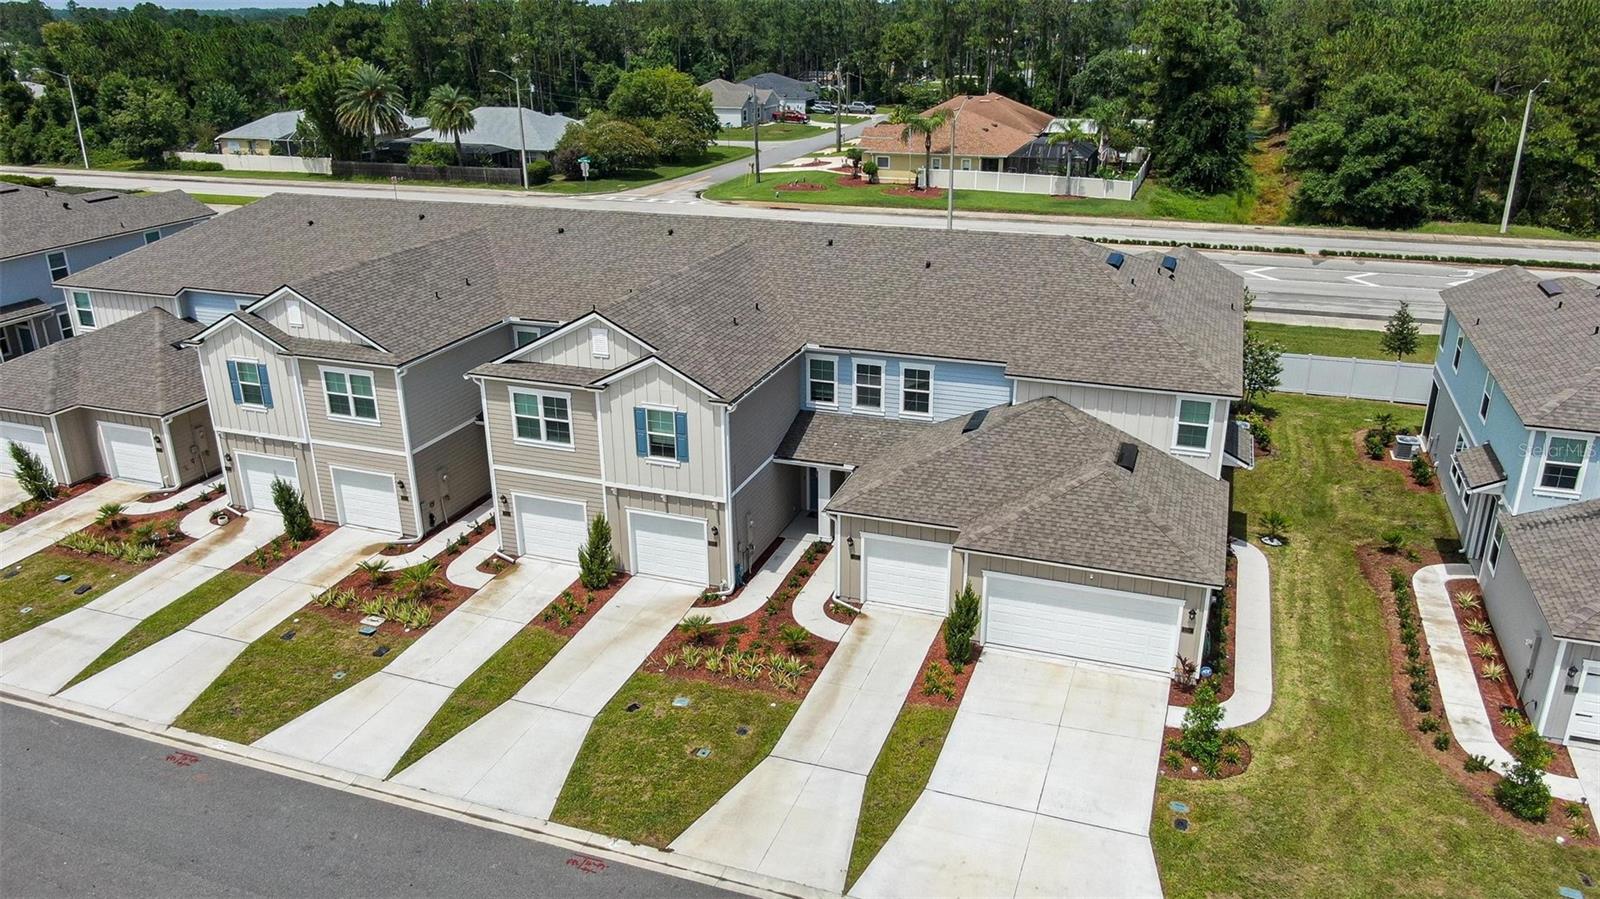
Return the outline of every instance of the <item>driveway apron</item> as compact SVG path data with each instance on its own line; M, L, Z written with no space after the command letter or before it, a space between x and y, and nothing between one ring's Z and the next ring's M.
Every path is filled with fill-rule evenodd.
M255 746L381 779L385 778L452 692L578 577L577 566L527 559L507 571L424 634L385 668L262 738Z
M856 897L921 896L1160 896L1161 889L1148 834L1166 708L1167 682L1158 675L990 651L978 665L926 790L850 892Z
M21 503L29 497L15 477L7 475L0 475L0 510L7 510Z
M149 492L151 488L146 485L136 485L113 480L95 487L80 495L0 533L0 568L4 568L54 544L64 537L87 526L93 522L101 505L109 503L125 504Z
M635 576L515 696L397 775L396 783L534 817L548 818L594 718L699 597L700 591L691 585Z
M870 608L856 618L772 752L672 844L673 851L834 892L843 890L867 776L912 686L942 619L931 615Z
M274 516L248 515L234 527L213 532L149 568L86 605L0 644L0 684L50 694L58 690L143 620L247 556L251 552L282 532L282 520Z
M182 630L61 693L63 698L164 725L170 725L244 649L317 594L332 586L388 537L375 532L345 527L336 530Z

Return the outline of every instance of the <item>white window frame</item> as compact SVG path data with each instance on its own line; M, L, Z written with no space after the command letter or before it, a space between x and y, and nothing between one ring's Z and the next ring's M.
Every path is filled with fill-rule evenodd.
M553 391L539 391L510 387L508 399L511 416L511 435L514 442L521 445L534 446L567 451L575 451L575 433L573 425L573 404L571 394ZM545 402L546 398L560 400L567 407L565 420L546 415ZM540 437L536 439L522 436L518 427L518 420L530 418L538 422ZM567 425L568 440L564 442L549 439L548 422L561 422ZM530 416L518 411L515 400L520 396L535 399L536 415Z
M326 416L331 420L370 425L380 424L375 375L372 371L328 366L321 366L318 370L324 396ZM373 416L369 418L356 414L356 400L358 395L354 391L351 376L367 378L372 388ZM347 398L351 410L349 414L338 413L333 410L331 400L335 393L328 387L327 378L328 374L338 374L344 378L346 389L344 393L338 394Z
M91 294L87 291L75 290L70 293L73 312L76 324L75 330L94 330L97 326L97 318Z
M641 404L645 411L645 431L646 453L643 460L651 464L677 466L682 464L678 461L678 448L676 428L677 415L681 410L673 406ZM651 430L650 417L651 412L664 413L668 414L669 427L665 433ZM671 451L668 455L656 455L651 439L652 436L669 438Z
M71 312L67 311L59 311L57 315L58 328L61 334L61 339L66 339L71 337L75 334L74 324Z
M260 370L266 366L258 360L242 357L230 357L227 361L233 362L240 389L240 401L237 405L242 408L254 410L266 410L265 399L265 393L261 388L261 381L247 385L243 378L244 366L248 365L253 375L259 377ZM245 399L245 386L256 386L261 401L251 402Z
M943 170L943 159L940 155L935 155L930 159L931 169L936 171Z
M1482 397L1480 401L1479 410L1480 421L1486 422L1488 412L1490 407L1493 391L1496 385L1492 374L1486 373L1485 378Z
M965 171L972 171L972 159L969 157L963 157L960 161L960 170Z
M51 277L52 282L58 281L70 275L71 271L70 261L64 251L54 251L46 254L46 261ZM60 260L59 264L55 261L58 257Z
M10 341L5 328L0 328L0 360L8 360L11 356Z
M1496 570L1504 536L1504 525L1497 522L1495 526L1495 532L1485 553L1485 564L1490 574L1494 574Z
M303 328L305 320L302 306L299 300L291 298L285 300L285 314L288 325L293 328Z
M876 162L880 171L891 169L891 164L892 158L887 155L880 155L875 157L874 161Z
M514 325L512 329L514 349L519 349L537 340L541 336L541 331L537 327L529 326Z
M933 364L921 363L909 363L902 362L901 366L899 415L904 418L931 419L933 415L932 406L935 373ZM917 412L911 411L906 408L907 381L906 374L908 370L925 371L928 377L928 385L926 391L928 408L926 412Z
M595 358L609 358L611 354L610 349L610 334L606 328L597 326L590 329L589 339L591 355Z
M1215 422L1216 400L1207 397L1184 395L1175 396L1174 414L1174 424L1171 439L1171 451L1176 454L1200 457L1211 455L1214 448L1215 436ZM1201 403L1206 405L1208 410L1205 424L1206 440L1204 448L1181 445L1178 438L1185 423L1191 427L1200 426L1195 423L1186 423L1182 419L1182 409L1185 402Z
M1461 469L1458 459L1452 457L1449 474L1452 482L1461 498L1464 504L1466 502L1468 493L1468 485L1465 479L1464 473Z
M1458 427L1453 453L1459 453L1470 447L1471 445L1463 429Z
M1464 340L1464 333L1458 333L1456 340L1452 361L1452 371L1459 372L1460 361L1463 354Z
M144 232L143 237L144 244L148 245L158 241L163 237L159 229L152 229Z
M853 359L852 364L852 411L875 415L884 415L887 388L887 365L883 360L871 359ZM861 370L864 366L878 368L878 381L877 388L879 393L877 406L863 406L860 402Z
M1539 458L1533 490L1534 494L1544 496L1570 498L1581 496L1588 471L1589 456L1593 448L1593 437L1572 433L1548 432ZM1574 487L1569 489L1543 486L1546 466L1552 463L1548 457L1555 439L1582 441L1584 447L1580 460L1577 464L1578 472ZM1569 463L1557 462L1558 465L1568 466Z
M816 354L808 356L806 360L806 402L814 407L830 409L838 408L839 400L838 356ZM814 383L829 383L832 389L833 400L828 402L816 400L812 392L813 379L811 365L813 361L826 361L832 366L832 376L831 381L818 381Z

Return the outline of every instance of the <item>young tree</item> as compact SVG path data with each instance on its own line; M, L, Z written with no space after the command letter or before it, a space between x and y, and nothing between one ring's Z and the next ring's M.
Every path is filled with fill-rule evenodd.
M909 144L917 135L922 135L925 154L924 173L931 173L932 149L934 135L946 122L949 116L948 110L937 110L925 115L914 111L909 106L901 105L890 117L887 123L901 126L900 138Z
M9 441L9 453L18 483L34 502L43 502L53 499L57 492L55 481L40 457L19 443Z
M1076 175L1075 166L1077 158L1076 146L1080 143L1087 143L1090 139L1089 135L1079 123L1072 123L1065 126L1060 130L1052 132L1047 136L1047 143L1051 145L1066 144L1068 161L1067 172L1069 177Z
M1551 793L1543 775L1553 758L1553 751L1539 733L1530 726L1524 725L1513 738L1510 748L1515 763L1504 779L1495 786L1494 793L1497 803L1518 818L1530 821L1545 821L1551 805Z
M603 513L590 521L586 544L579 548L580 582L590 590L603 589L616 574L616 562L612 547L612 531Z
M424 108L432 129L438 133L448 135L454 144L456 164L460 164L464 158L462 152L461 136L474 128L476 123L473 113L476 104L472 98L451 85L440 85L433 89Z
M350 159L360 155L362 136L348 134L339 124L338 107L341 87L361 62L329 53L314 59L297 55L295 62L300 72L299 78L288 86L286 93L289 102L304 111L297 133L303 146L313 151L310 155L325 154L337 159Z
M1243 380L1245 406L1247 410L1253 408L1257 400L1279 386L1282 372L1281 354L1283 350L1281 346L1259 334L1247 326L1244 333Z
M1242 46L1243 27L1236 15L1234 0L1157 0L1145 10L1134 33L1134 42L1148 49L1150 72L1147 94L1154 111L1154 163L1166 181L1176 187L1208 193L1228 192L1241 184L1245 175L1244 159L1249 146L1248 131L1256 99L1252 72Z
M403 103L398 84L379 66L363 62L355 66L346 77L338 91L337 120L340 127L348 133L367 137L370 158L376 159L377 137L380 133L392 133L404 128Z
M293 541L303 541L312 539L315 535L314 525L301 495L294 486L280 478L275 478L271 485L272 499L284 522L285 534Z
M701 90L689 76L669 66L635 69L622 73L607 101L607 109L613 116L635 122L648 133L651 129L644 121L670 118L681 120L681 126L708 142L715 137L719 125L708 91Z
M1387 321L1383 335L1380 339L1380 347L1383 351L1394 355L1397 361L1416 352L1419 342L1419 328L1415 319L1409 310L1409 304L1405 301L1401 301L1399 308Z
M1180 750L1198 763L1208 775L1215 776L1220 762L1223 740L1220 728L1225 712L1218 700L1214 689L1210 683L1205 683L1196 691L1192 703L1185 712L1181 727L1182 733L1179 743Z
M184 141L187 113L184 105L170 89L145 78L129 79L115 75L106 79L107 85L101 99L107 106L105 119L114 147L125 156L143 161L148 167L160 167L166 152Z
M971 658L973 641L977 633L981 609L981 601L969 584L956 596L953 607L945 619L944 637L947 660L953 665L965 665Z

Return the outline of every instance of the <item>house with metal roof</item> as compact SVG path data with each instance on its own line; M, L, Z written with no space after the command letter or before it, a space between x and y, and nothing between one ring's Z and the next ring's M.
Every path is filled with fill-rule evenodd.
M1522 699L1539 731L1549 738L1600 741L1600 596L1593 588L1600 575L1600 288L1577 277L1544 279L1517 265L1443 291L1447 308L1424 429L1425 443L1440 474L1442 492L1462 539L1462 549L1483 587L1486 607Z
M524 108L496 106L481 106L473 109L474 127L460 136L463 155L480 160L493 159L497 164L515 167L519 163L521 152L525 146L530 161L548 156L553 150L568 126L577 121L561 114L548 114ZM414 136L413 141L454 144L452 135L426 128ZM518 122L519 112L522 122L520 129Z
M213 142L216 152L224 154L265 156L270 155L296 156L303 151L299 128L304 116L303 110L286 110L271 113L217 135ZM397 139L427 128L429 123L425 117L402 115L404 127L396 133L379 135L380 141Z

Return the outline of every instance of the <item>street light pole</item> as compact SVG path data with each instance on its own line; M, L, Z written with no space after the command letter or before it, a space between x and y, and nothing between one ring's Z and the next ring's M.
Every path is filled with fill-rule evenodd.
M750 86L752 102L755 111L752 128L753 134L754 177L757 184L761 183L759 129L761 117L761 110L756 87L752 85Z
M1535 92L1541 87L1549 83L1549 79L1545 79L1529 91L1509 184L1499 233L1507 234L1513 199L1526 137L1531 117L1531 109Z
M499 70L491 69L490 74L498 74L513 81L514 87L514 99L519 129L521 172L522 185L525 191L529 189L527 150L524 119L522 115L520 78L516 75L510 75ZM530 91L532 86L530 82Z
M76 133L84 168L89 169L90 165L75 96L75 92L71 77L64 73L46 69L40 69L50 74L58 76L64 80L68 88Z
M950 129L947 170L948 174L947 197L947 231L953 231L953 220L955 204L955 157L954 153L959 115L970 98L968 94L957 108L952 118Z

